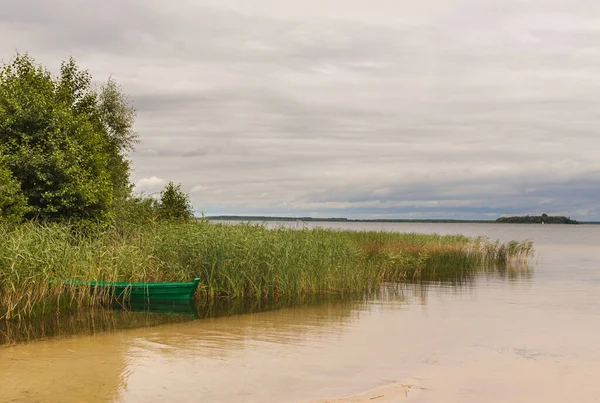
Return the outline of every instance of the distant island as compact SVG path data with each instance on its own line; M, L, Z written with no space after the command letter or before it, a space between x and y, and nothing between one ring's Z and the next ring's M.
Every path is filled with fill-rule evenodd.
M495 222L500 223L513 223L536 224L580 224L580 222L573 220L568 217L560 216L548 216L547 214L543 214L540 216L524 216L502 217L498 218Z
M206 216L205 219L216 221L257 221L266 222L270 221L291 222L297 221L306 222L360 222L383 223L488 223L508 223L539 224L543 223L548 224L584 224L575 220L562 216L550 216L543 214L540 216L525 216L503 217L493 220L473 220L451 219L353 219L334 217L327 218L311 217L295 217L273 216L254 216L232 215ZM596 222L585 222L586 224L599 224Z

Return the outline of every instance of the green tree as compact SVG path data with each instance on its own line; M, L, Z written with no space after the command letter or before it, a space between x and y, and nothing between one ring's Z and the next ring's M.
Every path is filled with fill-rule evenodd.
M21 190L20 185L13 177L11 171L4 165L4 157L0 153L0 219L9 221L20 222L29 209L26 198Z
M127 157L127 153L134 150L134 145L138 142L137 133L133 130L136 114L136 110L120 88L112 78L111 77L101 88L98 98L98 107L101 121L107 131L108 137L109 161L109 168L113 186L113 190L115 198L120 199L124 199L130 196L132 187L129 181L130 163Z
M18 54L10 64L5 64L0 71L0 146L4 149L6 167L19 185L30 207L24 217L55 221L76 219L80 220L105 221L113 215L115 198L126 198L130 193L128 152L132 147L137 135L131 130L136 112L111 79L99 92L94 91L90 74L78 68L73 58L61 65L60 74L56 77L26 54Z
M189 199L189 196L181 190L181 184L175 185L172 181L161 191L158 211L159 209L159 214L162 219L169 219L188 220L194 217L193 209Z

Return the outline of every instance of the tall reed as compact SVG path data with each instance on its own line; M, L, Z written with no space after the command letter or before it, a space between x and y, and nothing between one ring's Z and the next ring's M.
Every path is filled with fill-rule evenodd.
M376 289L384 282L412 281L417 279L438 280L458 273L473 272L494 266L504 266L513 261L525 261L532 253L532 242L513 242L502 244L482 238L473 239L458 235L450 236L309 229L297 230L282 228L272 229L259 225L243 224L239 225L217 224L203 221L191 223L162 223L91 233L79 232L65 225L28 223L18 226L0 224L0 318L22 318L45 310L71 306L88 306L100 303L102 298L76 287L64 287L62 279L117 281L189 281L197 276L202 280L196 297L206 299L247 297L274 298L316 294L344 294Z

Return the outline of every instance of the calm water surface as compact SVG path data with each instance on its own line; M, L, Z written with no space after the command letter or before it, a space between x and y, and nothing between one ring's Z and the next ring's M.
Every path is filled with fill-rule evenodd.
M538 254L530 269L511 276L483 276L473 284L457 287L439 285L387 288L380 297L367 301L335 301L211 319L173 321L163 324L143 319L154 326L55 338L0 347L0 401L47 402L93 402L98 401L151 402L302 402L357 393L396 382L415 385L405 401L426 402L600 402L600 298L600 226L502 225L474 224L398 224L314 223L332 228L451 234L484 235L503 241L533 239Z

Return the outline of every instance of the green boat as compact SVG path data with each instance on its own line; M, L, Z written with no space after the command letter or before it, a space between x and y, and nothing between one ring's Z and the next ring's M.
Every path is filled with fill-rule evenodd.
M190 282L114 282L68 280L65 284L87 286L91 287L91 293L104 293L112 299L119 301L128 301L132 303L187 303L192 299L201 279L197 278Z

